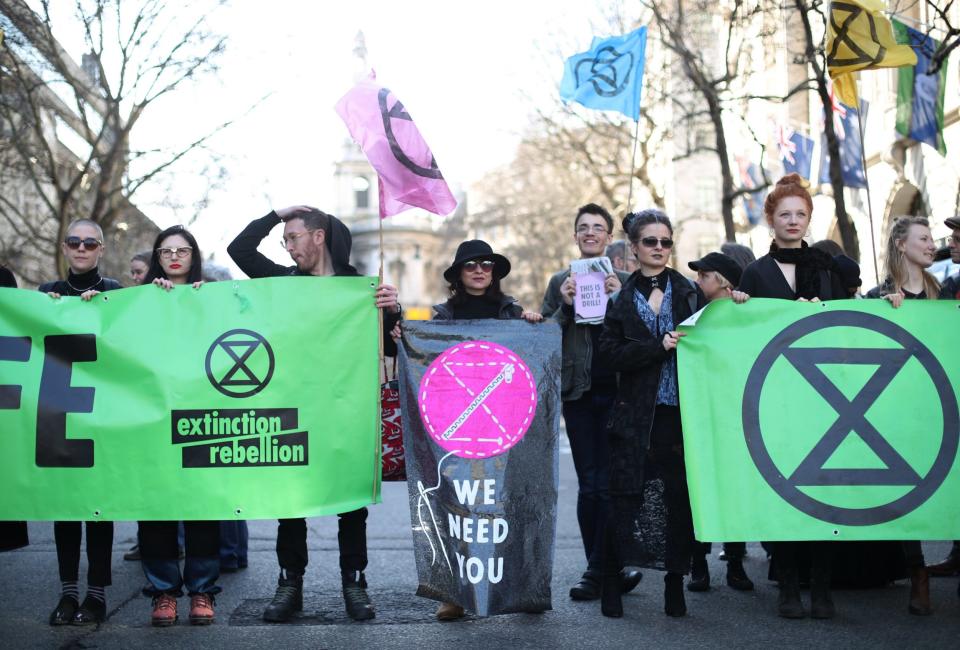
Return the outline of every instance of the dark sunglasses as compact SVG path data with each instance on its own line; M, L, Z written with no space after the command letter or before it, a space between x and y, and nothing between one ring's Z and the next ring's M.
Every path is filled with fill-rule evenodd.
M475 271L478 267L485 273L491 272L495 266L495 262L488 260L479 261L471 260L464 263L463 267L466 271L471 272Z
M103 244L100 240L90 237L82 239L79 237L71 236L64 239L64 242L69 249L74 250L78 250L82 245L85 250L96 250Z
M658 243L659 243L662 248L667 249L671 249L674 243L672 239L668 238L645 237L640 240L643 246L650 248L656 248Z

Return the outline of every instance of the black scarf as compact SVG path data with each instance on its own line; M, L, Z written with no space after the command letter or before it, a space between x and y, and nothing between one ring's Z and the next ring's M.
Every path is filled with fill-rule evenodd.
M811 299L815 297L822 299L820 278L822 271L830 271L833 266L833 259L829 254L809 246L805 241L801 241L801 248L781 249L774 240L771 244L769 253L772 258L783 264L792 264L796 266L796 296L800 298Z

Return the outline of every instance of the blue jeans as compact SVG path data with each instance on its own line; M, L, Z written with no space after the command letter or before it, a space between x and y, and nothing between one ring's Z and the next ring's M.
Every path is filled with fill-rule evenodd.
M220 566L227 569L244 568L248 566L248 527L246 521L220 521L220 546L219 550Z
M154 596L165 593L181 596L185 587L189 596L200 594L216 594L222 590L216 584L220 574L219 550L219 521L184 521L185 557L183 575L179 569L177 536L178 521L141 521L139 530L140 546L143 570L150 584L144 591L147 595Z
M615 393L587 391L579 399L563 402L562 409L578 481L577 516L589 571L601 571L603 534L609 510L609 498L610 454L607 438L606 423L615 399Z

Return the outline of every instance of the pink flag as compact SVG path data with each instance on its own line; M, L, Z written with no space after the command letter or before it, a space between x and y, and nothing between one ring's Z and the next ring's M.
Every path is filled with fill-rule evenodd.
M378 173L381 218L397 214L412 207L418 207L439 215L448 215L458 206L439 169L430 149L403 105L389 89L379 86L372 75L370 79L360 82L344 95L334 108L345 122L353 138L361 147L370 163Z

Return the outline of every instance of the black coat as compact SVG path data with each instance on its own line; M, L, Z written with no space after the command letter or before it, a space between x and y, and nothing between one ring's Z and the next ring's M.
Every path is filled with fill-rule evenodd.
M643 468L647 451L650 445L650 436L659 384L662 364L676 352L665 352L661 339L654 336L648 329L637 312L634 300L637 275L636 271L609 303L600 340L601 360L619 373L617 397L607 425L612 457L610 484L610 494L638 495L643 493ZM672 291L673 323L678 325L707 304L700 288L673 269L668 270Z

